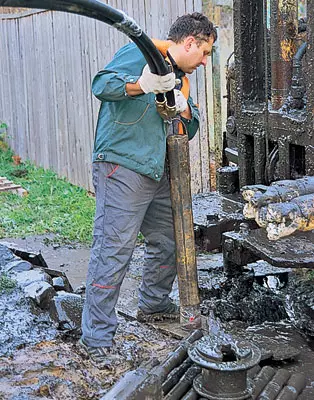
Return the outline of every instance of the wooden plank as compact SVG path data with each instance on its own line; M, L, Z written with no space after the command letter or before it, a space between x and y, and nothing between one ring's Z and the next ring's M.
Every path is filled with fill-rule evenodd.
M90 28L90 24L87 18L79 18L80 38L80 48L79 52L81 68L81 79L82 85L80 85L80 95L79 102L83 112L80 117L82 124L80 131L81 153L81 159L79 169L80 167L80 175L84 183L88 182L91 174L91 142L89 132L92 128L92 123L91 94L91 90L89 82L91 78L90 63L90 56L89 37L92 34L88 32L87 23Z
M147 4L146 6L147 1L145 0L144 0L140 2L136 0L132 0L133 15L136 15L136 20L144 32L148 31L147 30L146 26L146 22Z
M20 185L16 184L15 184L9 180L5 177L0 177L0 192L11 192L15 194L17 194L21 196L24 196L28 194L27 190L23 189Z
M69 170L71 182L78 184L82 183L81 176L81 147L80 134L82 122L82 114L86 111L82 109L79 99L80 93L79 87L82 85L77 85L77 81L81 79L81 66L78 60L79 52L79 40L80 33L78 20L80 16L67 14L66 13L67 23L69 27L66 39L68 51L66 55L67 59L67 65L68 85L67 89L68 115L68 139L70 171Z
M56 171L58 167L58 151L57 153L58 139L56 133L56 114L55 116L56 108L57 94L55 90L55 65L54 58L53 35L54 33L53 28L52 13L45 13L39 19L41 23L40 28L41 32L46 32L42 36L43 56L42 61L44 64L43 70L45 75L44 78L46 82L46 93L45 116L47 133L48 167Z
M45 87L46 87L45 72L41 63L42 57L42 38L43 32L41 32L41 23L37 15L32 16L33 26L34 48L29 50L32 55L30 66L34 72L31 91L30 93L33 99L34 126L32 130L32 137L33 143L36 143L35 148L35 157L36 163L47 169L49 165L48 160L48 143L46 121L46 109L47 99ZM45 140L41 140L44 136Z
M58 174L64 177L70 178L69 169L69 158L68 154L69 148L67 139L69 135L68 124L67 88L68 84L68 71L66 53L65 38L68 34L66 15L61 13L53 12L52 18L54 30L54 50L55 78L56 108L56 132L58 144Z
M27 50L27 46L26 41L28 44L31 40L29 37L29 29L31 22L30 18L26 19L19 19L19 31L20 53L20 64L22 71L21 82L16 83L20 86L21 93L20 97L20 101L23 105L24 111L23 116L24 121L23 130L22 134L24 143L23 150L20 154L24 160L31 159L30 154L31 156L30 145L32 140L29 123L29 117L30 107L29 103L30 93L28 89L29 87L29 75L30 75L28 59L31 56ZM23 117L21 115L20 114L19 118Z
M3 73L0 73L0 88L3 88L5 83L4 84L3 78L4 80L4 73L3 75L4 69L4 64L5 60L4 59L6 56L6 51L5 44L6 40L4 37L4 24L0 23L0 37L4 39L0 41L0 53L3 57L0 57L0 71ZM5 105L4 96L3 90L0 89L0 123L4 122L5 116L4 109Z
M161 32L160 34L162 39L167 39L169 31L169 30L174 20L173 16L171 12L171 2L167 1L168 0L163 0L163 2L161 6L163 8L164 12L163 11L164 25L164 32Z
M0 20L21 19L28 16L31 16L35 14L47 12L47 10L35 9L12 8L0 7L1 14L0 15Z
M35 150L37 145L35 137L37 129L37 125L36 122L37 116L35 112L36 106L33 93L36 80L36 69L32 67L33 63L34 40L33 19L31 18L20 19L20 31L22 54L23 54L22 61L24 88L25 93L24 96L25 108L26 106L25 140L26 144L24 157L39 164L39 160L36 159L36 154Z
M39 145L40 150L37 156L40 165L46 168L55 168L56 164L55 157L56 151L51 150L56 148L55 131L55 122L53 113L51 112L53 108L51 104L55 104L53 86L54 86L52 68L53 61L51 57L52 52L51 13L45 13L41 15L33 15L35 46L35 54L33 53L32 62L36 71L36 79L33 83L32 95L36 105L36 111L38 114L36 123L39 127L35 132L35 143Z
M21 188L21 186L12 184L0 184L0 192L6 191L10 191L12 189L16 189Z
M19 143L17 139L19 130L19 118L18 120L19 106L20 102L17 103L18 99L18 95L16 82L20 81L19 55L18 34L18 24L17 20L13 20L10 26L10 46L9 50L10 64L10 70L15 72L17 79L11 81L11 86L10 84L12 107L13 105L12 114L12 125L16 127L11 133L12 140L15 144L15 150L18 155L20 151L20 144L23 144L23 139L22 137Z
M153 22L152 5L155 2L152 0L146 0L146 33L149 37L153 38L154 36Z
M86 181L88 190L92 190L92 185L91 181L92 173L91 168L93 139L95 126L94 125L92 102L91 81L92 77L94 74L97 52L95 42L96 44L95 23L91 26L95 29L90 29L91 25L89 20L85 18L80 19L81 39L81 54L82 76L82 97L83 107L85 108L84 129L82 133L83 152L82 155L82 168L85 168L86 172Z
M11 37L12 27L11 21L4 21L3 24L4 30L5 50L5 54L3 65L4 69L0 72L3 74L3 81L4 85L2 86L4 102L3 100L4 109L2 110L4 113L4 120L8 126L8 131L9 133L13 132L14 120L14 114L15 108L12 97L12 91L11 87L13 83L11 78L11 74L13 70L11 63L11 46L9 38ZM13 141L10 134L8 142L12 147Z

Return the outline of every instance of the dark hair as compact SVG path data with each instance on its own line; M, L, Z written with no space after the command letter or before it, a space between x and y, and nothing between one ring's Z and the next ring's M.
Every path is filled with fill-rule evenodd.
M203 14L198 12L195 12L191 14L186 14L178 18L172 25L169 31L168 39L176 43L179 43L187 37L192 35L198 42L204 41L208 41L211 35L214 37L214 42L217 38L217 32L211 21Z

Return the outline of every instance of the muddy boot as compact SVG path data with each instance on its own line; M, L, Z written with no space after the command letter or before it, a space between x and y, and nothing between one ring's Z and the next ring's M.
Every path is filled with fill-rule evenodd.
M144 322L149 323L153 322L170 321L168 320L175 321L179 321L180 317L180 309L176 304L172 303L171 302L165 311L153 313L145 313L140 309L138 310L137 315L137 320L140 322Z
M197 306L191 306L183 308L180 317L180 326L182 330L187 331L191 331L199 329L201 329L202 325L201 313L200 312L199 305L195 305Z
M194 317L185 322L181 322L181 324L180 326L182 330L187 331L192 331L197 330L202 328L202 322L200 314L199 316Z
M100 369L113 369L119 364L123 361L121 356L118 352L114 347L91 347L85 344L81 338L78 343L79 345L89 357L92 364L96 367Z

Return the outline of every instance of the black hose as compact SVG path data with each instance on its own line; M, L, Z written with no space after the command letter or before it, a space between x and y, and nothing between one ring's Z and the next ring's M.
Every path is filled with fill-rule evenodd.
M168 74L170 70L168 65L162 55L151 40L133 20L124 13L108 5L96 0L0 0L0 7L37 8L51 10L68 12L85 16L102 21L116 28L126 34L138 47L146 60L151 72L162 76ZM169 106L175 106L175 101L173 91L166 93L167 100Z

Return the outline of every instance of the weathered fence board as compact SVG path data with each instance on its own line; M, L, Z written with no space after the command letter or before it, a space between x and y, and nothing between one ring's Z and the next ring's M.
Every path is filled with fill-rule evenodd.
M67 13L43 11L31 13L28 9L23 15L0 16L0 72L0 119L8 124L10 146L24 159L29 159L46 168L52 168L61 176L65 176L73 183L92 190L91 173L91 155L99 103L91 94L91 81L96 72L109 62L116 50L129 41L127 37L112 27L95 20ZM164 39L171 24L180 14L202 10L202 0L112 0L107 3L118 9L122 9L139 23L149 36ZM209 154L209 135L207 109L211 96L205 89L212 86L206 82L211 78L205 75L204 68L191 75L192 94L195 102L199 103L201 112L201 130L190 143L192 187L193 193L208 191L210 187Z

